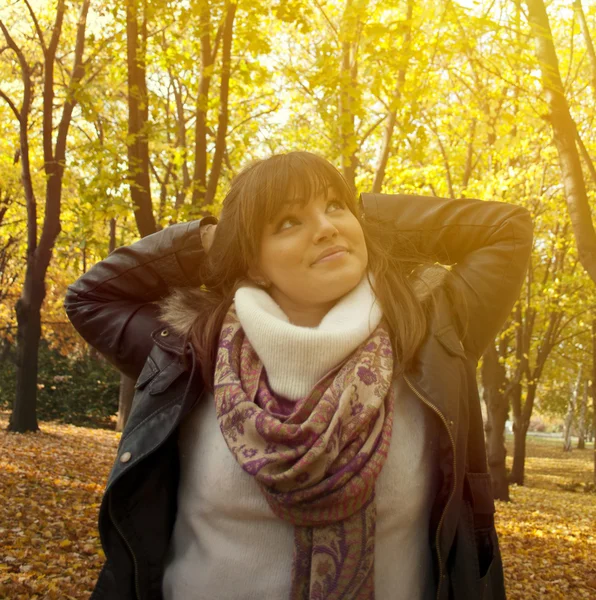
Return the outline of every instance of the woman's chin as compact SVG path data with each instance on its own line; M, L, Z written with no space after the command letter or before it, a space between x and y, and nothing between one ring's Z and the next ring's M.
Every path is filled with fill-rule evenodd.
M365 271L352 269L346 269L341 272L339 270L327 273L324 278L318 278L312 285L308 286L321 301L328 302L340 299L351 291L362 281Z

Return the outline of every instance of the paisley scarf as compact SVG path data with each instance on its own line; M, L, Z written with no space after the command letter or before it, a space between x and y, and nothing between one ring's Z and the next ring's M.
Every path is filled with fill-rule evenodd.
M294 525L294 547L290 600L374 600L375 483L388 454L393 422L393 356L388 331L383 321L351 355L321 378L308 395L294 402L271 392L263 365L244 333L233 303L225 318L220 336L214 379L214 394L219 425L228 447L243 470L254 477L274 514Z

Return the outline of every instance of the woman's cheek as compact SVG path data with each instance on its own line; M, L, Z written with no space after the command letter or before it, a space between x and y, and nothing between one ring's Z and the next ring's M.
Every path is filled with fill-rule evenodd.
M262 260L262 264L265 268L265 270L283 276L288 274L288 270L300 266L303 259L303 254L295 245L288 241L287 243L279 244L273 244L266 248L263 254Z

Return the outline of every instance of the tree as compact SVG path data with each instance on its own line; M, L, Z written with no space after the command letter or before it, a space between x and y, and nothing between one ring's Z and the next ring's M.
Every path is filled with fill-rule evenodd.
M586 293L586 284L576 276L577 258L571 250L571 245L566 234L568 228L566 223L556 225L550 236L550 248L544 254L540 265L536 265L534 256L528 270L526 286L513 314L515 336L513 361L510 368L512 375L509 382L509 396L513 414L514 446L513 463L509 481L524 486L525 473L526 437L540 384L552 352L565 341L578 335L578 332L569 332L571 326L593 309L593 305L587 305L583 297Z
M568 209L575 236L580 261L594 283L596 283L596 231L594 227L575 137L576 126L570 113L568 104L564 94L564 88L559 69L559 65L548 16L543 0L526 0L531 28L535 41L536 56L541 72L544 98L548 108L547 118L551 125L560 163L561 174Z
M589 29L585 14L583 9L581 0L574 0L573 5L578 18L585 43L590 67L590 77L593 96L596 100L596 54Z
M128 76L128 133L127 142L129 177L130 192L134 208L134 213L141 238L154 233L157 229L152 206L150 176L148 130L149 102L146 79L146 59L148 6L146 0L127 0L126 5L127 72ZM139 3L142 8L139 22Z
M372 193L378 193L381 191L385 175L387 164L389 158L392 145L392 139L397 120L397 114L401 103L408 68L411 55L412 29L412 24L414 9L414 0L408 0L407 7L406 20L404 25L403 42L400 54L402 62L398 71L397 82L388 109L388 117L386 121L382 143L372 186Z
M341 59L339 67L339 85L338 120L341 143L341 164L342 172L347 181L355 188L358 144L355 129L355 119L360 103L361 88L358 84L358 54L363 25L362 21L366 8L367 0L346 0L339 30L339 42L341 49Z
M226 9L223 30L223 41L220 90L220 105L217 132L209 179L207 185L206 193L203 202L208 205L214 201L220 176L226 141L229 117L229 109L228 105L231 64L231 51L233 35L234 21L237 6L235 2L226 2ZM201 144L205 143L200 139Z
M128 119L127 154L128 158L128 179L134 214L139 234L144 237L158 231L153 212L150 175L149 144L149 100L146 77L146 59L148 16L148 7L147 0L126 0L127 77ZM120 379L118 416L116 431L122 431L126 424L132 405L135 381L122 373Z
M499 359L503 352L502 347L500 353L495 343L491 343L483 356L481 373L483 390L483 398L487 408L487 420L485 426L487 449L487 457L494 498L504 501L510 501L508 476L506 466L505 426L508 416L509 408L508 397L505 390L507 381L505 367ZM500 344L505 345L502 338Z
M29 1L24 1L35 28L35 32L43 54L43 148L45 184L45 206L41 236L38 236L37 207L30 162L29 137L29 122L32 109L34 88L33 69L22 48L16 42L1 20L0 27L8 46L18 58L24 96L19 109L4 91L0 95L9 105L19 124L22 181L27 207L27 251L25 280L16 308L18 328L17 333L17 379L16 392L9 427L13 431L34 431L38 429L36 413L38 351L41 334L41 309L46 293L45 280L54 245L60 231L60 219L62 188L67 146L67 138L75 105L77 101L77 93L85 72L84 55L86 21L90 0L83 0L80 10L72 67L54 143L54 99L56 92L54 72L66 8L65 0L58 0L55 18L48 43Z
M164 81L165 94L154 93L151 101L154 112L163 115L164 127L160 134L168 149L165 153L155 153L152 158L152 172L161 187L160 214L168 215L171 222L184 218L195 218L205 213L215 202L224 164L229 169L231 165L228 144L233 91L233 74L240 61L233 60L234 32L236 26L237 4L226 0L222 2L204 2L178 7L172 15L161 15L167 35L162 35L155 49L162 57L166 71ZM165 199L170 193L174 188L175 202L173 210L165 208ZM214 97L213 91L218 92L217 103ZM216 123L212 115L217 111ZM158 161L162 163L159 175ZM259 12L257 5L251 8ZM188 31L193 32L189 40Z
M583 365L580 364L578 370L577 379L569 395L567 413L565 418L564 431L564 451L571 451L572 447L571 438L571 433L573 420L576 407L581 388Z
M579 412L578 425L578 443L577 448L581 450L585 449L586 426L586 413L588 396L589 384L587 378L584 382L583 391Z
M18 240L15 234L9 232L5 235L0 235L0 303L7 302L9 298L10 291L17 278L18 273L14 265L18 248L17 245ZM0 230L1 230L9 209L14 201L13 190L0 186ZM14 159L18 161L18 154Z
M593 438L594 442L594 482L596 485L596 318L592 322L592 360L592 400L593 418L592 429L594 436Z

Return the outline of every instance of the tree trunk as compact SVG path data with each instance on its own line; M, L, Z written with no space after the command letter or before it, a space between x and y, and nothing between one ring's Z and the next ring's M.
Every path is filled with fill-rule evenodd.
M506 468L505 424L508 416L508 401L504 394L505 376L505 369L499 362L499 357L495 344L491 343L484 355L481 374L483 389L483 395L487 410L487 421L485 428L487 443L487 452L488 464L491 477L494 499L509 501L509 485Z
M195 130L195 147L194 170L192 185L192 204L195 209L203 204L207 186L207 125L206 125L211 78L217 47L213 52L211 46L211 32L210 9L209 3L205 2L202 9L200 19L201 34L200 73L196 107ZM185 116L179 112L179 120ZM185 124L183 120L180 127L185 128Z
M116 218L111 218L109 224L109 242L108 253L111 254L115 250L116 246L116 234L117 222Z
M509 481L521 486L525 484L525 466L526 438L535 397L536 389L536 384L528 384L526 392L526 398L521 410L522 385L519 383L513 386L512 397L512 404L514 415L513 429L514 435L514 450L513 463Z
M549 21L543 0L526 0L529 13L529 21L535 41L537 61L541 70L545 101L549 109L549 120L552 126L555 145L557 149L567 205L576 240L579 260L592 280L596 283L596 233L593 223L575 138L575 124L570 114L560 74L559 65Z
M521 406L522 386L520 382L516 382L512 387L510 392L513 422L514 444L514 451L512 469L509 478L509 482L523 485L524 475L525 445L524 440L522 445L522 437L525 440L525 435Z
M408 67L411 49L412 31L412 20L413 16L414 0L408 0L406 22L406 26L401 52L401 56L403 56L403 65L398 72L397 83L390 106L390 111L385 130L377 168L376 169L372 189L372 193L380 193L382 188L383 182L391 148L391 143L395 126L397 119L397 113L401 103L401 99Z
M128 157L128 174L135 218L140 235L144 237L156 232L156 223L153 213L151 196L148 142L148 97L146 81L145 56L147 32L146 15L146 0L143 0L143 12L141 24L141 35L139 40L138 0L127 0L126 6L127 12L127 25L126 29L127 43L128 101L128 137L127 141Z
M36 33L43 51L43 91L42 128L45 188L45 207L40 237L38 243L37 208L29 162L28 121L32 106L33 89L31 77L31 70L22 50L15 42L1 20L0 27L9 48L14 51L19 60L24 90L21 111L16 115L19 121L21 166L21 176L27 207L27 254L25 280L16 308L17 318L17 360L16 391L9 427L13 431L36 431L38 427L36 413L38 352L41 335L41 309L45 296L45 279L56 240L60 232L61 196L68 135L73 111L77 101L76 94L85 72L83 57L85 42L86 20L91 0L84 0L78 17L72 69L60 120L56 128L54 124L54 68L66 7L66 0L59 0L56 7L56 15L48 45L29 3L28 9L36 24ZM54 133L56 129L56 135L54 147Z
M572 448L571 437L571 431L575 409L581 385L581 382L583 366L580 364L577 377L576 382L569 395L568 406L564 424L564 446L563 450L568 453Z
M529 423L520 422L518 425L514 420L514 446L513 463L510 478L510 482L518 485L523 486L525 482L525 467L526 445L526 439Z
M45 287L42 276L41 281L32 272L32 267L28 265L28 271L22 293L16 305L17 324L16 375L16 394L10 419L8 429L15 432L37 431L39 429L36 414L38 359L38 352L41 335L41 308L45 295Z
M593 96L596 101L596 54L589 29L583 9L581 0L574 0L574 10L576 11L585 43L590 66L590 76Z
M343 176L355 190L355 184L357 160L357 146L355 127L356 106L358 90L358 41L361 25L360 17L366 6L366 0L346 0L340 29L341 49L341 56L339 76L339 94L338 117L341 148L341 168Z
M592 422L593 450L593 463L594 467L593 472L593 481L596 485L596 319L593 319L592 324L592 356L593 360L592 365Z
M579 414L578 429L578 441L577 448L581 450L585 449L585 439L586 435L585 426L586 413L589 387L588 380L585 380L583 392L582 397L582 402L580 408Z
M147 0L142 0L142 17L140 23L141 32L139 37L139 0L127 0L127 30L128 110L128 161L130 189L136 223L142 238L157 231L152 205L150 183L150 170L148 140L148 96L146 78L147 6ZM121 431L125 426L130 410L134 393L134 381L121 374L120 385L117 430Z
M134 386L136 382L132 379L121 373L120 374L119 397L118 415L116 427L116 431L120 432L123 431L130 413L135 390ZM109 248L108 248L110 254L116 249L116 227L117 223L115 218L111 218L110 223Z
M228 4L223 32L222 63L220 89L220 102L217 133L214 153L204 202L208 205L214 202L220 175L223 158L225 153L227 134L229 109L228 108L229 86L231 67L231 52L233 37L234 22L237 4L230 2Z
M35 431L39 429L36 416L38 353L41 330L40 308L45 290L43 283L40 290L34 284L35 255L37 248L37 206L30 167L28 135L29 131L29 117L33 94L33 87L31 77L31 69L23 53L13 40L4 24L0 20L0 26L8 45L18 56L20 65L24 90L21 111L17 116L19 120L21 167L21 177L27 208L27 251L25 280L20 297L16 304L17 324L16 367L16 390L8 430L19 432Z
M120 382L118 418L116 426L116 431L120 432L123 431L130 413L135 390L135 380L123 374L121 374Z

